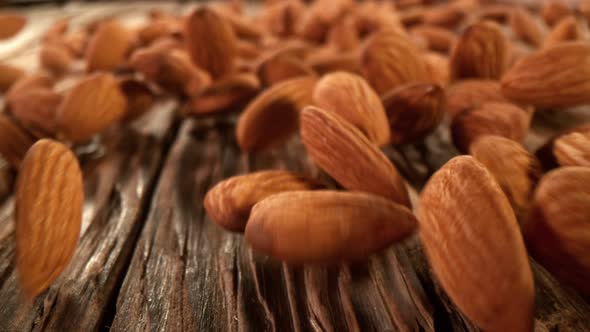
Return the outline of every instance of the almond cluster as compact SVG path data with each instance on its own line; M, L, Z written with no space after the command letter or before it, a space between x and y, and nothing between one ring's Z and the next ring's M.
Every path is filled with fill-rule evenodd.
M235 176L213 185L202 202L211 220L231 232L245 232L245 240L259 252L290 263L335 263L361 260L417 233L437 280L459 309L481 329L493 331L532 331L535 288L528 253L566 284L589 296L590 199L590 123L565 129L536 151L524 145L535 112L567 112L567 108L590 104L590 47L588 29L590 2L584 1L574 8L552 0L537 8L475 0L423 1L284 0L266 2L250 16L238 1L200 6L182 14L152 9L143 24L131 25L111 17L83 27L71 27L67 20L58 21L44 34L39 52L39 72L0 62L0 91L4 93L5 109L0 115L0 155L18 171L15 213L18 269L23 290L32 298L47 288L67 266L78 242L84 189L77 159L69 148L85 144L109 130L123 126L144 115L158 98L173 96L181 102L179 117L236 117L235 142L246 153L282 148L293 140L301 142L309 159L338 184L338 190L308 175L282 170L267 170ZM450 140L460 154L433 174L416 201L412 202L406 181L382 148L421 143L434 132ZM10 27L15 35L26 21L0 15L0 27ZM57 210L47 202L68 202Z

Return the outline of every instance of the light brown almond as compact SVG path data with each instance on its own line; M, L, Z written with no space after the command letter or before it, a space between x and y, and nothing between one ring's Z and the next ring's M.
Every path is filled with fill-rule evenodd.
M452 159L433 175L422 192L420 198L419 218L420 222L420 237L433 271L445 291L460 310L480 328L487 331L533 331L534 298L535 294L533 278L526 251L516 218L506 197L490 172L481 164L469 156L460 156Z
M89 37L88 33L84 30L80 30L69 34L63 38L63 43L74 57L78 58L82 58L84 54L88 45Z
M514 35L521 40L533 46L538 47L542 45L544 33L536 19L532 15L530 12L523 8L515 8L512 12L510 19L510 24Z
M0 63L0 92L5 92L18 80L25 75L24 70L10 64Z
M349 0L319 0L314 2L306 12L302 16L298 22L297 33L302 39L314 42L321 42L325 40L331 26L335 22L344 15L348 8L352 7L353 1Z
M490 102L509 102L502 94L500 82L493 80L473 80L465 80L459 81L446 88L446 99L445 112L452 118L466 110L479 107L485 103Z
M59 45L55 44L46 44L42 46L39 55L40 63L42 67L55 74L58 75L64 74L69 71L73 61L73 58L68 49L64 46Z
M56 111L62 100L62 96L48 88L44 87L33 87L35 88L21 89L7 96L6 100L9 110L22 125L30 130L37 133L42 132L44 137L54 135L56 131Z
M245 238L254 249L278 259L291 263L339 263L345 261L366 260L368 256L410 236L416 227L416 219L408 208L375 195L364 193L329 191L298 191L278 194L268 197L255 205L247 224Z
M161 61L158 78L158 82L163 86L171 90L179 91L184 94L191 97L197 96L204 89L211 84L211 76L205 71L196 66L191 62L190 57L186 51L178 49L174 49L164 54Z
M0 40L8 39L13 37L21 31L27 23L27 19L25 16L15 13L11 13L7 12L5 13L0 13Z
M542 178L535 192L534 199L528 220L523 226L523 231L528 247L532 254L541 264L562 281L574 287L585 295L590 294L590 286L588 282L590 275L590 261L587 254L590 249L590 238L588 234L588 224L590 220L590 167L562 167L547 174Z
M386 112L391 134L391 143L396 144L405 144L414 142L422 138L437 128L444 116L444 90L436 85L428 83L411 83L402 86L386 94L382 99Z
M257 40L261 39L265 32L257 25L250 20L248 16L244 16L237 13L227 6L227 4L221 3L210 5L210 9L214 11L220 16L224 18L229 24L234 32L235 36L241 39L257 41Z
M316 76L310 76L288 80L272 86L260 94L249 104L240 117L236 129L236 136L240 148L245 151L255 151L267 149L281 144L291 137L298 130L299 116L300 110L306 105L310 104L312 99L312 91L317 80Z
M543 48L549 48L563 42L572 41L579 41L584 39L584 33L579 25L575 16L567 16L555 24L552 30L545 38L543 44Z
M74 254L80 233L84 196L82 176L78 162L74 154L64 145L58 142L44 139L35 143L27 153L19 171L16 188L15 210L16 266L21 287L29 298L33 298L48 288L59 275L65 270Z
M131 49L132 39L132 34L127 28L117 21L108 21L99 25L94 35L90 38L87 50L85 55L88 72L99 71L103 70L107 71L116 69L124 64L128 54Z
M401 17L395 9L393 3L388 1L378 2L372 1L359 2L352 12L353 12L356 19L356 25L361 37L366 37L369 35L379 31L391 30L401 34L405 34L405 29L402 24Z
M124 115L127 106L127 102L125 97L121 91L117 80L110 74L102 73L98 73L90 76L77 83L75 86L66 93L64 98L57 110L56 119L60 137L78 143L87 141L97 134L104 130L118 120Z
M301 191L317 189L321 188L322 186L302 175L280 170L267 170L232 177L220 182L208 191L204 200L204 206L209 217L220 226L228 230L238 232L243 232L246 226L252 208L255 204L272 195L289 191Z
M545 170L549 170L559 166L559 163L555 155L555 142L561 138L569 134L576 133L580 133L583 135L590 135L590 123L586 123L584 124L569 128L563 130L550 139L538 149L535 153L537 157L541 162Z
M342 72L333 72L322 77L315 86L313 93L313 103L324 110L336 113L362 131L367 137L371 141L378 145L384 145L390 142L390 132L385 111L379 97L367 82L361 77L352 73Z
M558 163L562 166L579 166L590 167L590 131L585 132L576 132L564 135L556 140L553 147L553 152Z
M566 4L563 1L552 0L545 2L541 10L541 15L546 23L550 26L554 25L564 18L568 16L573 14L572 9Z
M257 65L255 70L261 82L264 86L269 86L290 79L302 76L314 75L314 71L310 66L293 56L281 52L279 53L274 53L262 59L261 62Z
M502 80L502 92L508 98L520 103L530 104L539 107L564 107L585 104L590 102L590 44L583 42L569 42L559 44L553 47L536 52L524 58L507 71Z
M305 5L299 0L286 0L282 1L279 1L273 4L265 6L265 8L256 19L257 22L268 31L274 35L282 37L289 37L294 35L300 19L305 11Z
M307 152L313 161L345 188L350 190L367 192L379 195L406 206L411 207L407 189L402 178L395 167L383 152L358 129L335 113L326 111L316 107L309 106L304 109L301 115L301 137Z
M14 120L5 114L0 114L0 155L11 165L13 169L18 169L28 149L33 145L34 141L33 137L22 128L15 123Z

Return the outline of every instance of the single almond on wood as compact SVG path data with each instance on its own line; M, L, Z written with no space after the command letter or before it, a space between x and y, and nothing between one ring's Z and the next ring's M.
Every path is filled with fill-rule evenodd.
M526 216L535 187L542 174L542 168L538 160L532 155L520 144L512 140L498 136L485 135L478 138L470 145L469 152L473 157L484 165L491 172L506 195L510 202L518 219L522 221Z
M427 41L428 48L433 51L444 53L448 53L453 47L457 40L457 36L451 31L441 27L425 25L420 25L415 27L410 30L411 35L419 36Z
M99 71L103 70L107 71L116 69L124 64L131 47L133 37L130 31L120 23L116 21L107 21L99 25L94 35L90 38L85 57L88 72Z
M206 7L201 7L194 10L188 17L185 22L185 28L184 30L187 48L193 62L199 67L209 72L212 78L216 79L227 74L232 71L234 60L237 54L236 47L236 38L232 29L227 21L213 10Z
M56 118L59 135L65 139L79 143L90 140L93 136L104 130L118 120L124 115L127 105L126 99L122 92L116 79L110 74L102 73L98 73L90 76L77 83L73 88L66 93L64 98L57 110Z
M56 111L62 100L62 96L48 88L44 87L36 87L25 89L19 89L15 92L13 91L7 96L6 100L9 110L23 126L34 132L42 132L44 137L54 135L56 131Z
M552 30L545 38L543 44L543 48L549 48L563 42L572 41L580 41L585 39L583 31L579 25L575 16L567 16L555 24Z
M15 123L14 120L5 114L0 113L0 154L14 169L18 169L28 149L33 145L34 141L33 137L22 128Z
M523 226L523 232L529 249L537 260L560 280L574 287L585 295L590 295L590 286L588 282L590 275L590 260L587 253L590 248L590 238L588 234L590 218L590 167L562 167L546 174L541 180L535 192L534 198L528 220Z
M521 40L535 47L541 46L543 39L544 33L536 19L534 18L530 12L523 8L515 8L512 12L510 19L510 24L514 35Z
M15 13L0 13L0 40L8 39L13 37L20 32L27 23L27 19L25 16Z
M40 63L42 67L55 74L60 75L66 73L70 68L73 62L73 58L69 51L65 46L54 44L47 43L41 47L39 55Z
M553 152L558 163L562 166L581 166L590 167L590 131L585 132L576 132L564 135L556 140L553 147Z
M367 192L379 195L406 206L411 207L407 189L401 176L386 155L358 129L334 112L329 112L313 106L309 106L304 109L301 115L301 138L308 154L321 168L345 188L350 190Z
M385 95L382 99L387 115L389 125L391 132L391 143L396 144L402 144L411 143L425 136L436 128L442 120L444 115L444 93L443 89L436 85L428 83L410 83L393 90Z
M408 208L381 197L365 193L331 191L303 191L289 192L273 195L256 204L253 208L245 230L246 241L256 250L289 263L339 263L345 261L354 261L367 259L369 255L384 249L396 242L403 240L412 234L417 224L415 217Z
M25 72L21 69L15 66L8 64L0 63L0 92L5 92L17 81L24 76Z
M298 130L299 114L304 106L311 103L313 89L317 79L314 75L308 77L296 78L279 83L267 89L259 95L249 104L240 117L236 129L236 135L239 146L244 151L257 151L273 147L286 141Z
M490 102L484 104L479 107L465 111L453 118L451 126L451 134L454 145L462 152L467 152L470 146L479 136L488 135L494 135L508 138L517 142L522 142L527 134L530 122L531 114L517 106L510 103Z
M568 16L573 14L572 9L566 4L562 1L552 0L545 2L541 10L541 15L548 26L552 26L559 22L562 19Z
M480 22L472 25L467 28L460 37L453 50L451 57L451 69L454 79L469 78L496 79L500 78L507 65L509 53L508 50L509 45L507 40L500 29L495 23L487 22Z
M498 81L492 80L480 80L474 79L472 80L463 80L456 82L448 87L446 90L446 99L445 112L452 118L465 111L470 109L479 107L485 103L490 102L510 102L502 94L501 85Z
M269 86L296 77L313 75L314 71L311 67L299 59L283 52L275 53L263 58L257 66L255 70L261 82L264 86Z
M313 92L313 104L325 110L336 113L359 129L373 142L378 145L384 145L390 142L390 132L385 111L379 97L367 82L360 76L351 73L343 72L335 72L326 75L321 78L316 85Z
M553 47L536 52L524 58L507 71L502 80L502 92L506 97L520 103L529 104L539 107L566 107L590 103L590 44L583 42L569 42L557 45Z
M509 202L491 173L481 164L469 156L460 156L452 159L433 175L421 193L419 214L420 226L420 237L433 271L445 291L460 310L480 328L487 331L533 331L534 298L535 294L533 277L525 248L518 224Z
M33 298L49 287L68 265L73 255L79 239L84 197L82 176L76 156L64 145L55 141L44 139L34 144L27 153L19 171L16 188L15 209L16 266L21 287L29 298Z
M289 191L301 191L317 189L321 188L322 186L302 175L280 170L267 170L232 177L217 184L207 192L204 201L204 206L210 218L222 227L228 230L238 232L243 232L245 228L252 208L255 204L272 195Z

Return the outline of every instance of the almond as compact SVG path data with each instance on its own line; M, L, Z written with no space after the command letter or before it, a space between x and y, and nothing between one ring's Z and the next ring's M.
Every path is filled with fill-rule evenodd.
M217 184L207 192L204 201L204 206L210 218L219 225L228 230L238 232L243 232L245 228L252 208L255 204L272 195L287 191L310 190L321 188L319 184L314 182L299 174L296 174L281 170L268 170L232 177Z
M369 140L379 145L384 145L388 143L390 139L390 132L385 111L379 97L367 82L361 77L357 75L345 72L335 72L326 75L319 80L314 89L313 94L313 101L315 105L327 111L336 113L363 132Z
M291 137L297 130L300 110L311 102L313 88L318 78L311 76L288 80L272 86L259 95L249 104L240 117L236 129L236 135L239 146L244 151L255 151L267 149L281 144Z
M339 52L332 48L325 48L317 52L310 54L306 59L306 64L319 74L324 74L336 71L345 71L353 73L361 73L361 65L359 55L357 51L349 52Z
M314 71L310 66L293 56L282 52L278 53L274 53L262 59L260 63L257 65L255 70L261 82L264 86L269 86L296 77L313 75Z
M558 166L559 164L555 155L555 142L561 138L569 134L574 133L581 133L582 135L586 135L590 134L590 123L584 124L563 130L548 141L535 152L535 154L542 164L545 170L549 170Z
M84 142L89 140L95 135L104 130L122 117L125 113L127 101L120 89L117 80L110 74L102 73L98 73L89 76L81 81L68 91L58 108L56 116L58 130L61 137L74 142Z
M366 1L362 2L359 2L353 11L356 21L357 28L361 37L365 37L376 32L388 30L395 31L400 34L405 34L405 28L403 27L401 19L394 7L392 2L386 1L379 2L371 1Z
M454 145L462 152L468 151L469 147L479 136L488 135L494 135L508 138L518 142L522 142L527 134L531 117L530 113L513 104L494 102L485 103L479 107L468 110L461 113L454 118L451 125L451 134Z
M20 32L27 23L27 19L25 16L14 13L0 13L0 40L8 39L13 37Z
M24 76L25 72L21 69L15 66L8 64L0 63L0 92L5 92L17 81Z
M240 110L260 91L260 82L255 74L248 73L235 73L225 77L213 83L209 86L202 90L198 96L192 98L189 103L187 112L191 115L207 115L215 113Z
M430 78L427 67L417 48L410 42L408 38L396 32L390 31L381 31L376 33L368 39L361 53L361 63L364 75L376 91L381 95L403 84L415 81L426 81Z
M123 65L131 48L132 40L132 35L128 29L120 23L116 21L108 21L99 25L94 35L90 38L86 52L87 71L89 72L105 70L106 71L113 70Z
M0 114L0 154L14 169L18 169L28 149L33 145L34 141L32 137L25 130L20 127L9 117L5 114Z
M62 40L64 36L65 36L69 29L70 23L70 18L66 17L58 19L51 24L47 29L44 34L42 40L44 42L52 42L58 40Z
M538 23L534 17L526 10L522 8L515 8L512 12L510 19L510 24L514 35L521 40L533 46L537 47L541 46L543 39L543 31Z
M420 195L420 237L433 271L443 288L459 309L481 329L489 331L533 331L534 296L534 282L526 251L514 213L506 197L490 172L481 164L469 156L460 156L452 159L432 176Z
M215 4L209 7L214 11L220 16L224 18L229 24L234 32L235 36L241 39L253 40L255 41L261 39L264 33L262 29L252 22L250 21L248 17L239 15L224 4Z
M78 58L82 57L86 51L87 46L89 38L88 34L85 30L82 30L72 33L64 37L63 42L71 54Z
M23 89L17 90L17 94L13 92L5 98L10 111L22 125L35 132L41 132L45 135L51 135L55 134L56 128L56 111L62 100L62 96L48 88L42 87L34 87L36 88Z
M557 45L553 47L536 52L524 58L507 71L502 80L502 91L505 96L517 102L529 104L540 107L564 107L585 104L590 102L590 44L583 42L570 42Z
M355 20L353 16L347 16L334 23L328 32L327 39L327 44L334 48L344 52L348 51L352 51L356 49L360 44L360 40L357 29Z
M423 22L430 25L434 25L449 28L455 28L465 19L466 13L460 8L451 4L444 5L440 5L429 9L424 12L423 18Z
M519 220L524 220L528 210L534 189L542 174L542 169L538 160L533 156L519 143L503 137L486 135L478 137L470 146L469 152L473 157L487 168L496 180L509 200Z
M556 140L553 148L553 152L558 163L562 166L581 166L590 167L590 131L585 132L576 132L564 135Z
M335 113L326 111L319 108L310 106L305 108L301 115L301 138L308 154L321 168L345 188L350 190L368 192L382 196L400 204L410 207L411 205L406 187L402 178L395 167L382 151L375 145L358 129Z
M156 99L156 95L146 82L132 78L126 78L119 80L120 89L127 99L127 106L125 114L123 117L123 121L133 121L150 110Z
M509 102L502 94L500 82L493 80L473 80L464 80L454 83L446 89L446 99L445 112L453 118L454 117L466 110L479 107L485 103L490 102Z
M500 78L507 65L508 59L508 42L500 29L495 23L487 22L480 22L469 26L462 34L453 50L450 60L452 74L455 79L468 78L496 79Z
M306 11L298 22L297 33L302 39L314 42L321 42L326 39L327 34L332 24L342 17L347 10L353 5L353 1L349 0L318 0L313 3L307 11Z
M564 167L550 172L542 178L536 190L529 218L523 226L523 232L529 248L532 254L537 260L560 280L576 288L584 295L590 294L590 286L588 282L590 275L590 261L587 254L590 247L590 239L588 235L588 223L590 219L590 168L584 167Z
M257 22L268 31L274 35L282 37L289 37L295 34L298 23L305 11L305 5L299 0L285 0L266 6L264 10L257 19Z
M543 44L543 48L549 48L559 43L569 41L579 41L584 40L584 34L579 25L575 17L576 16L568 16L557 22L551 32L545 37Z
M75 251L80 233L84 196L82 176L78 162L74 154L65 146L59 142L43 139L34 144L27 153L19 171L16 188L15 210L16 266L21 287L29 298L33 298L49 287L68 265Z
M434 26L424 25L419 26L415 27L410 30L411 35L420 36L418 37L424 38L427 42L428 47L431 51L435 51L445 53L449 52L453 47L457 40L456 36L453 32L443 28Z
M167 19L162 19L154 20L148 24L140 28L137 33L138 37L140 41L143 45L148 45L152 43L157 40L179 34L181 30L180 22L175 19Z
M236 38L232 29L229 23L212 9L205 7L201 7L194 10L187 18L185 24L185 34L187 49L194 63L199 67L209 72L212 78L216 79L227 74L233 70L233 63L237 53L236 48Z
M345 261L367 260L368 256L410 236L416 227L416 219L408 208L375 195L364 193L329 191L298 191L278 194L268 197L255 205L246 226L245 238L254 249L289 263L337 263Z
M66 73L69 69L72 64L73 60L72 56L67 48L63 46L58 45L54 44L46 44L42 46L39 54L40 62L41 66L54 74L59 75Z
M207 72L199 68L192 63L187 52L179 49L175 49L166 53L162 56L158 78L158 82L168 89L180 91L188 96L196 96L205 88L211 84L211 78Z
M437 128L444 116L444 93L443 89L436 85L428 83L411 83L400 87L388 93L382 98L385 108L391 133L391 143L396 144L403 144L412 143L422 138Z
M573 10L561 1L552 0L545 2L541 10L541 15L545 21L549 26L553 26L561 20L566 17L573 14Z
M426 52L423 56L429 74L430 80L440 86L445 87L449 84L451 79L450 75L450 61L448 57L434 52Z

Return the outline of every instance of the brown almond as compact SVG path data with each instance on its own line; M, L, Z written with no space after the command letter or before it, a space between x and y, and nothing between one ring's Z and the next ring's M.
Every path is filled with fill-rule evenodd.
M15 13L0 13L0 40L8 39L13 37L21 31L27 23L27 19L25 16Z
M72 55L78 58L82 58L86 50L88 44L89 38L88 33L84 30L79 31L75 32L69 34L63 38L63 44L69 51Z
M67 92L57 111L56 117L58 130L61 137L74 142L83 142L87 141L97 134L104 130L118 120L124 115L127 105L126 99L120 89L118 82L111 74L103 73L98 73L90 76L77 83L74 87Z
M462 152L467 152L470 146L479 136L488 135L494 135L508 138L517 142L522 142L527 134L530 122L531 114L517 106L510 103L492 102L482 104L480 107L465 111L453 118L451 126L451 134L454 145Z
M194 10L186 19L184 32L188 51L194 63L199 67L209 72L212 78L216 79L229 73L233 70L233 63L237 54L236 47L236 38L232 29L229 23L212 9L205 7L201 7Z
M455 79L468 78L499 79L507 66L508 58L508 42L500 29L495 23L487 22L479 22L470 26L464 31L453 50L450 60L452 75Z
M155 103L156 95L146 82L130 77L119 80L120 89L127 99L127 106L123 120L127 122L135 120L150 110L152 105Z
M321 168L345 188L350 190L368 192L382 196L400 204L410 207L411 205L406 187L402 178L395 167L383 152L358 129L335 113L326 111L316 107L310 106L305 108L301 114L301 138L308 154Z
M265 6L265 8L257 19L257 22L268 31L274 35L282 37L289 37L294 35L299 22L305 11L305 5L299 0L287 0L283 1L280 1L270 5Z
M485 103L490 102L509 102L502 94L500 82L493 80L474 80L465 80L459 81L446 88L446 99L445 112L452 118L466 110L479 107Z
M451 79L450 68L450 61L448 57L444 55L438 53L432 52L426 52L423 56L429 75L430 79L433 83L437 84L442 87L446 87L450 83Z
M376 33L368 39L361 53L361 62L363 73L366 78L376 91L381 95L403 84L415 81L428 81L429 77L429 73L426 65L417 48L410 42L408 38L396 32L389 31L381 31Z
M42 87L34 87L36 88L22 89L17 91L17 93L12 92L6 99L7 104L10 111L21 124L30 130L37 132L43 132L43 136L50 135L54 135L56 131L56 111L62 100L62 96L48 88Z
M162 19L154 20L139 29L137 33L140 42L144 45L148 45L159 39L165 38L179 34L182 30L179 21L175 19L167 19Z
M128 29L120 23L116 21L108 21L99 25L94 35L90 38L87 50L85 55L88 72L99 71L103 70L106 71L113 70L123 65L131 48L132 39L132 35Z
M523 8L515 8L512 12L510 19L510 24L514 35L521 40L533 46L538 47L542 45L544 33L536 19L535 19L530 12Z
M546 174L541 180L535 192L534 198L528 220L523 226L523 231L528 247L532 254L541 264L562 281L574 287L585 295L590 294L590 286L588 282L590 275L590 261L587 254L590 247L590 239L588 235L588 223L590 219L590 167L562 167Z
M216 12L220 16L224 18L229 24L234 32L235 36L241 39L251 40L256 41L262 38L264 31L260 27L250 20L248 16L243 16L237 13L230 8L225 4L212 4L209 8Z
M34 144L27 153L19 171L16 188L15 210L16 266L21 287L29 298L33 298L49 287L68 265L74 254L80 234L84 196L82 176L76 156L64 145L55 141L44 139Z
M574 133L580 133L584 135L590 134L590 123L586 123L584 124L569 128L563 130L550 139L535 152L535 154L542 164L545 170L549 170L559 166L559 164L555 155L555 142L561 138L569 134Z
M194 65L191 61L190 57L186 51L178 49L174 49L166 53L162 56L158 78L160 84L168 89L179 91L190 97L196 96L205 88L211 84L211 78L207 72Z
M72 56L67 48L63 46L54 44L46 44L42 46L39 55L40 63L42 67L55 74L60 75L68 72L72 64L73 60Z
M584 39L584 34L579 25L575 16L567 16L555 24L552 30L545 38L543 44L543 48L549 48L563 42L572 41L580 41Z
M581 166L590 167L590 131L586 132L576 132L564 135L556 140L553 147L553 153L560 166Z
M532 155L520 144L512 140L498 136L485 135L479 137L470 145L469 152L472 156L486 167L494 177L509 200L518 219L523 221L526 216L535 187L542 174L542 169L538 160Z
M402 24L402 20L398 12L394 7L393 2L385 1L380 2L372 1L364 1L359 3L352 12L353 12L356 19L356 25L361 37L365 37L379 31L391 30L401 34L405 34L405 29Z
M272 86L260 94L249 104L241 115L236 128L236 135L239 146L244 151L255 151L267 149L278 145L286 141L296 132L298 127L300 110L311 102L313 89L317 80L316 76L310 76L288 80Z
M307 11L303 14L298 23L297 33L302 39L314 42L321 42L325 40L330 28L338 19L342 17L347 10L349 8L353 5L353 1L349 0L318 0L313 3Z
M506 197L490 172L481 164L469 156L458 156L449 161L431 177L420 196L420 237L433 271L445 291L460 310L480 328L487 331L533 331L534 294L534 282L527 254L515 215ZM498 279L507 281L498 283Z
M438 86L430 83L411 83L400 87L386 94L382 99L385 109L391 133L391 143L396 144L403 144L412 143L422 138L437 128L444 116L444 90Z
M233 177L222 181L209 190L206 195L204 201L204 206L209 217L220 226L228 230L238 232L243 232L246 226L252 208L255 204L272 195L289 191L299 191L311 190L321 188L319 184L306 178L305 176L281 170L269 170L267 171L261 171Z
M22 128L15 123L14 120L9 117L5 114L0 114L0 154L14 169L18 169L28 149L33 145L34 141L33 137Z
M274 53L262 59L260 63L257 65L255 70L261 82L264 86L269 86L290 79L302 76L314 75L314 71L310 66L293 56L281 52L279 53Z
M327 39L327 44L334 48L344 52L351 51L355 50L360 44L360 40L358 32L356 25L356 21L353 16L347 16L334 23L328 32Z
M423 22L430 25L434 25L449 28L453 28L457 27L461 23L462 23L466 15L464 10L458 7L451 4L447 4L430 8L424 12L423 17Z
M361 77L352 73L342 72L335 72L323 76L316 85L313 92L313 104L325 110L336 113L363 132L367 137L371 141L378 145L384 145L390 142L390 132L385 111L379 97L367 82Z
M554 25L564 18L568 16L573 14L572 9L566 4L561 1L553 0L545 2L541 10L541 15L546 23L550 26Z
M411 35L415 35L425 39L427 42L428 48L432 51L440 52L445 53L449 52L453 47L457 40L457 36L451 31L441 27L425 25L420 25L415 27L410 30Z
M278 259L291 263L339 263L345 261L354 261L367 259L369 255L384 249L396 242L403 240L412 234L417 225L416 218L408 208L375 195L364 193L329 191L302 191L281 193L268 197L255 205L246 226L245 238L254 249Z
M506 97L520 103L529 104L539 107L564 107L585 104L590 102L590 44L583 42L569 42L559 44L553 47L536 52L524 58L507 71L502 80L502 92Z
M26 74L22 69L17 67L10 64L0 63L0 92L5 92L17 81Z

